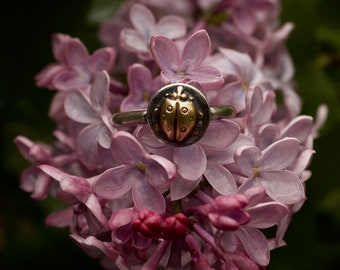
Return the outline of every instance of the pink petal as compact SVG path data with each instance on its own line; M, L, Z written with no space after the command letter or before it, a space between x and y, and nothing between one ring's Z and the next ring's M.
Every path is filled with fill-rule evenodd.
M201 177L206 168L207 164L207 159L204 150L198 144L194 144L186 147L179 147L175 148L174 153L174 161L178 167L178 173L184 178L190 180L195 180Z
M219 245L221 245L224 251L225 250L227 252L234 253L237 247L238 242L235 231L223 231L222 235L217 239L215 240L218 240Z
M85 203L91 193L91 188L89 183L85 178L73 176L66 173L60 170L59 169L49 165L40 165L39 168L48 175L60 182L60 186L63 192L65 192L74 196L79 201Z
M161 156L153 155L148 155L146 174L148 182L156 187L161 189L166 188L170 185L170 180L171 180L176 176L177 170L176 165L167 159Z
M112 133L108 127L104 125L101 125L99 130L97 138L99 145L106 149L110 149L112 134Z
M143 52L148 52L148 44L140 33L133 29L123 29L120 34L120 38L119 38L121 46L126 49L130 51L138 53Z
M95 51L90 58L90 63L91 71L94 73L100 72L104 70L108 72L110 72L112 68L116 58L116 52L114 48L110 47L104 47L106 48L101 48Z
M220 89L224 81L222 73L217 69L213 67L209 66L201 66L194 69L186 71L185 75L182 75L188 80L194 80L198 81L204 90L216 90Z
M230 61L232 65L228 66L233 69L227 71L227 70L224 72L237 76L238 78L242 78L242 82L245 78L249 78L250 71L253 67L253 63L249 55L235 50L223 48L220 48L219 51Z
M149 184L148 182L144 181L137 181L139 182L135 184L132 189L132 195L135 205L139 210L143 209L147 209L151 210L156 213L164 213L165 211L165 201L162 194L154 187Z
M225 149L223 151L222 155L218 155L216 152L216 159L217 157L219 163L222 164L230 164L235 162L234 157L236 150L242 146L250 146L254 145L254 143L253 138L252 138L241 133L234 142ZM211 156L209 152L209 161L212 157L214 159L215 158L214 154L213 156Z
M88 99L85 95L78 91L71 91L66 95L64 103L64 108L67 115L69 117L73 120L80 123L84 123L88 124L98 120L98 116L91 105L89 100Z
M271 171L261 172L261 176L256 178L259 182L266 190L267 195L273 199L279 202L286 204L291 204L296 203L302 200L305 196L304 188L299 178L295 174L291 172L286 170L280 171Z
M205 147L215 149L222 149L227 147L234 142L240 133L240 127L235 123L229 120L222 120L218 121L211 121L208 128L206 132L202 138L199 143L203 145Z
M178 174L174 181L172 181L170 191L171 189L170 197L171 195L171 200L173 201L181 199L185 197L193 191L197 186L201 180L201 177L196 180L192 181L193 180L187 180L183 178L179 175Z
M39 173L36 178L35 180L34 189L32 193L31 194L31 198L38 200L42 200L46 198L49 194L51 185L53 180L48 176L46 174L40 173Z
M76 142L76 151L81 162L89 169L94 169L97 167L98 163L99 156L98 155L98 136L100 132L101 127L100 123L96 123L89 125L82 129L80 133L78 134Z
M250 258L256 262L258 264L262 266L267 266L269 262L270 258L269 248L268 245L266 237L264 236L262 232L254 228L253 228L246 226L241 226L237 232L237 234Z
M254 167L259 167L263 170L269 170L273 169L277 170L284 169L292 163L295 159L297 155L298 151L299 141L294 138L284 138L274 143L269 146L264 150L263 150L261 159L256 163Z
M208 34L206 30L200 30L196 32L191 36L190 36L185 45L182 55L182 61L181 66L183 70L190 70L194 69L201 64L210 53L211 47L210 39Z
M241 8L237 8L233 10L232 15L233 18L236 26L244 33L247 35L251 35L254 30L256 25L256 20L255 16L249 9Z
M89 55L87 49L84 45L78 38L73 38L68 44L66 50L66 59L69 67L77 68L79 69L80 67L84 69L88 67L89 59Z
M56 60L62 64L67 64L66 55L65 55L68 44L73 38L72 38L68 35L63 34L59 33L55 33L57 34L53 34L52 39L52 44L53 54Z
M75 242L86 254L92 258L100 258L105 256L105 251L106 249L104 243L93 236L89 236L85 238L83 238L80 236L76 234L71 234L70 236Z
M94 217L92 221L91 219L90 221L91 217L88 217L89 223L93 223L88 225L90 227L94 230L97 226L100 231L104 226L104 229L107 225L107 220L102 211L102 208L100 203L96 195L94 194L90 194L84 202L84 203L88 208L91 212L95 218Z
M251 100L251 108L250 106L251 112L251 124L254 125L258 125L270 122L272 116L276 105L275 100L275 95L273 91L268 91L264 92L259 86L255 86L253 94Z
M266 148L279 138L280 131L279 127L275 124L270 123L260 127L258 131L258 135L256 139L257 141L257 143L256 143L260 149L264 149Z
M295 163L293 171L296 175L300 177L306 168L307 168L311 161L312 155L315 154L315 150L311 149L307 149L300 154Z
M113 199L117 199L123 196L131 189L132 185L136 180L143 179L143 177L139 171L134 169L129 166L122 165L122 166L115 167L107 170L103 173L99 175L94 184L93 189L94 193L103 198L111 200Z
M73 207L72 207L58 211L53 212L47 216L47 217L45 220L45 224L48 226L54 227L65 228L70 227L72 224L73 215L74 215Z
M64 70L64 68L62 65L58 64L49 64L41 71L35 76L36 84L37 86L41 88L45 87L49 89L50 89L54 88L53 81L54 77L60 72Z
M253 168L255 167L255 163L257 159L261 157L261 152L259 148L251 146L240 146L242 147L238 148L236 152L234 157L242 172L249 176L253 175Z
M133 217L134 213L134 208L130 207L132 208L124 208L120 209L112 214L108 222L109 226L110 229L114 231L115 230L120 227L124 226L132 222Z
M14 144L15 142L16 146L20 152L25 158L26 159L31 162L34 162L31 155L30 154L30 148L35 144L31 140L23 136L18 136L14 139Z
M265 202L267 203L262 203L258 204L253 207L247 209L247 212L251 215L251 219L248 225L254 227L261 229L268 228L278 224L287 213L288 215L288 207L280 203L276 202Z
M91 86L90 97L92 107L93 106L94 110L100 113L104 112L104 111L109 109L110 99L109 84L110 78L109 80L109 76L106 71L102 71L96 76Z
M78 71L74 70L68 70L64 69L64 70L59 72L53 79L52 83L55 88L63 91L79 89L85 89L89 86L91 78L90 78L89 74L85 73L78 73Z
M127 132L123 131L118 131L113 134L111 145L111 153L114 159L118 162L124 164L134 164L142 161L146 153L142 146L133 135Z
M130 10L130 15L129 13L130 20L135 29L139 32L145 37L147 37L152 29L154 28L155 24L155 20L154 16L150 10L143 5L137 3L132 6Z
M217 164L209 164L208 162L208 165L204 173L204 177L205 176L207 180L216 191L221 194L230 194L236 192L237 187L236 182L231 172L227 169L221 165Z
M140 94L141 95L142 93L149 92L150 90L153 78L150 70L144 66L136 63L129 67L127 76L128 78L128 83L130 90L130 94L132 93L136 95Z
M304 143L308 136L310 135L313 128L313 118L310 116L302 116L304 115L294 118L281 132L281 137L293 137L298 139L300 143Z
M59 169L49 165L41 165L37 167L40 169L48 175L59 182L63 179L66 178L72 177L72 176Z
M180 17L178 16L172 15L168 15L163 17L158 21L156 28L156 33L160 35L165 36L171 39L176 39L182 37L186 34L187 30L186 29L186 21Z
M180 61L180 57L178 49L175 43L166 37L162 36L153 36L151 39L150 44L151 52L153 56L155 61L159 67L162 71L178 71Z

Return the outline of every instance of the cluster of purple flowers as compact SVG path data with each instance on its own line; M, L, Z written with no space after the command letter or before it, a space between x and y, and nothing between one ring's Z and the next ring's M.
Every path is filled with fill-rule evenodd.
M293 64L284 42L293 28L291 23L279 25L280 0L225 0L165 1L140 0L124 2L114 16L100 24L99 37L104 46L91 54L79 39L60 33L54 34L52 40L53 52L56 62L45 67L36 77L37 87L56 90L48 115L56 122L55 142L48 144L33 141L23 136L16 137L15 142L22 155L33 164L22 173L20 187L39 201L51 196L65 203L65 209L51 213L46 220L47 225L69 229L71 238L90 256L98 259L104 269L264 269L270 262L270 250L285 245L284 236L292 217L305 202L305 182L311 175L308 166L314 153L313 142L327 114L327 109L321 106L315 122L311 116L301 115L301 100L295 91ZM189 146L177 147L157 140L148 124L116 126L112 121L112 113L147 109L149 99L162 87L174 83L192 84L203 93L211 106L232 105L237 110L233 118L212 120L201 140ZM274 234L268 235L266 228L274 228Z

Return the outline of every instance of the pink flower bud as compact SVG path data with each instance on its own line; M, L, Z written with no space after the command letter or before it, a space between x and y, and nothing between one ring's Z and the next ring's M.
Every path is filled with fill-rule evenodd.
M188 230L189 221L187 217L183 214L179 213L177 214L166 218L163 225L163 235L164 239L171 240L182 238L185 236Z
M238 229L240 225L244 225L250 221L250 215L243 209L248 205L248 200L245 196L238 194L229 195L219 196L210 204L209 211L207 215L213 225L218 229L230 231Z
M135 230L145 237L148 238L158 239L161 235L161 232L162 220L160 216L152 211L147 209L145 209L140 212L138 217L137 218L133 220L132 225L134 230Z

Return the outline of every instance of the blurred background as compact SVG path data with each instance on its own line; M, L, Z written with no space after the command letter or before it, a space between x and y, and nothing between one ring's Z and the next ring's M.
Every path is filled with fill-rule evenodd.
M0 270L19 269L59 269L66 267L76 266L80 269L101 269L97 261L89 258L70 239L66 230L45 227L44 220L49 211L51 202L47 200L42 202L32 200L29 194L19 189L19 178L22 171L31 164L24 160L13 143L15 136L22 134L33 140L48 142L53 140L51 132L54 128L54 122L49 119L47 113L54 92L36 88L33 77L49 63L54 62L51 47L51 35L56 32L68 34L75 37L79 37L91 52L100 46L96 33L98 17L111 15L120 1L111 0L83 1L62 0L54 1L22 1L8 1L6 9L2 8L1 22L2 32L0 58L0 224ZM302 209L295 215L285 238L288 245L271 252L270 270L323 270L340 269L340 30L340 0L282 0L281 22L291 21L296 25L287 43L296 68L295 79L298 85L297 90L303 101L303 114L315 116L318 105L323 102L329 106L329 117L315 144L316 153L310 167L314 176L307 182L307 200Z

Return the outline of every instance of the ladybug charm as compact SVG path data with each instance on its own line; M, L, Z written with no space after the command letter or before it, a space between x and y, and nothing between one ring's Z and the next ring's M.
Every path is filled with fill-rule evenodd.
M158 91L150 101L146 114L147 120L152 130L156 137L169 144L172 144L178 146L186 146L198 141L204 134L208 126L210 119L210 110L209 105L204 95L196 88L188 84L175 83L177 84L167 85Z

